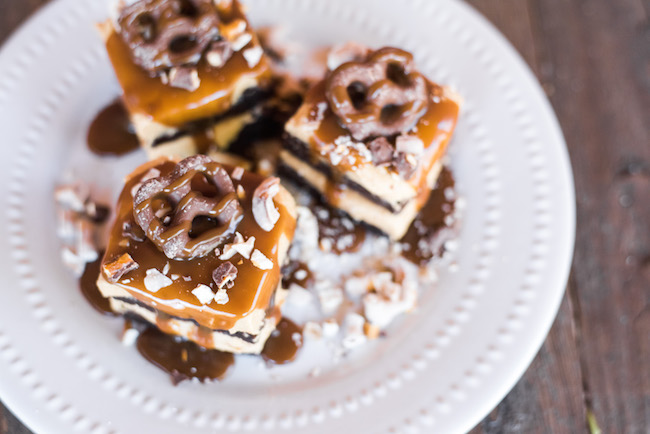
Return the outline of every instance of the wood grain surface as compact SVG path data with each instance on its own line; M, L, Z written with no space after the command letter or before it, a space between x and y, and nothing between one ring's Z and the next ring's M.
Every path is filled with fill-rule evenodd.
M507 397L471 433L650 433L650 177L650 0L468 0L503 32L525 59L544 87L561 123L570 151L577 192L577 236L574 261L566 294L551 332L529 369ZM12 31L46 0L0 0L0 43L4 40ZM0 402L0 434L29 432Z

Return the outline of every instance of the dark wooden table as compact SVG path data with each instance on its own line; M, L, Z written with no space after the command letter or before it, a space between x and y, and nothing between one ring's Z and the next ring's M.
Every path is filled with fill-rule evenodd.
M543 85L562 125L571 156L577 192L577 237L574 262L566 294L551 332L528 371L506 398L471 433L577 433L587 431L609 433L650 433L650 256L650 0L468 0L500 29L524 57ZM18 25L47 0L0 0L0 43ZM0 402L0 434L29 432Z

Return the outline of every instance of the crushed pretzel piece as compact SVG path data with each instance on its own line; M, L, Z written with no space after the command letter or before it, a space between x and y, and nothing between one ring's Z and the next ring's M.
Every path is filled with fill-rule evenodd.
M254 266L262 270L268 270L273 268L273 262L268 258L260 251L257 249L255 249L252 254L250 258Z
M260 46L256 46L251 48L244 50L242 54L247 62L248 66L252 68L259 64L262 58L263 54L263 50Z
M273 199L279 192L280 186L280 180L276 177L270 177L263 181L255 190L252 201L252 209L255 220L262 229L267 232L271 231L281 216L279 212L276 208Z
M108 263L104 264L102 268L105 276L110 283L115 283L123 276L131 271L135 270L139 267L138 263L127 253L123 253L120 257L113 261Z
M228 260L232 258L236 253L238 253L245 258L249 259L253 250L255 241L255 237L253 236L250 237L244 242L243 236L238 232L237 232L233 243L227 244L224 246L223 253L219 257L219 259L224 260Z
M229 302L229 297L225 288L220 288L215 295L214 299L217 304L223 305Z
M150 292L154 293L158 292L161 288L167 287L173 284L173 281L168 277L163 274L157 269L153 268L146 270L146 275L144 279L144 285L146 289Z
M212 302L214 298L215 294L210 287L204 284L198 284L191 292L199 301L202 305L206 305Z
M230 262L228 261L223 263L213 271L212 276L213 280L217 286L218 289L226 288L229 289L234 286L234 281L236 278L238 273L238 269Z
M242 178L245 172L245 169L239 166L238 166L234 168L232 172L231 177L233 180L240 181Z

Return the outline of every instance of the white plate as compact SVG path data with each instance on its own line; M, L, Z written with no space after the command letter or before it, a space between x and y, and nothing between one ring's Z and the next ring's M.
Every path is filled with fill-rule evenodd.
M485 20L461 2L414 0L397 4L391 0L247 0L254 24L281 24L308 46L325 45L353 39L375 46L391 44L413 51L420 66L433 80L454 86L466 101L451 153L459 190L468 199L456 273L443 272L438 288L424 288L419 309L394 326L388 337L314 379L303 374L319 353L306 350L298 363L278 368L272 381L251 360L239 363L234 374L222 383L209 385L185 384L173 388L165 375L144 361L132 348L123 348L118 339L119 321L98 316L81 297L74 279L62 268L55 232L52 186L62 179L64 167L77 167L77 175L109 185L143 159L142 153L112 161L91 157L84 148L85 130L96 112L119 92L93 23L106 17L109 3L103 0L58 0L42 10L10 40L0 54L0 159L5 166L0 172L4 210L0 215L4 247L0 252L3 287L0 309L0 396L13 411L36 432L205 432L221 430L320 432L466 432L502 399L528 366L546 336L561 300L569 269L574 237L574 192L565 143L549 105L532 74L510 46Z

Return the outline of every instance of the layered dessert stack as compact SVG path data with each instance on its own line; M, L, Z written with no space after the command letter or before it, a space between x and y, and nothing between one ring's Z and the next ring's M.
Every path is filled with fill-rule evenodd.
M115 312L145 320L164 332L196 342L203 347L236 353L259 353L280 318L280 310L285 292L281 286L281 269L294 233L296 212L294 199L280 184L278 178L267 178L236 167L223 166L202 155L197 155L178 162L163 156L138 168L129 176L117 203L116 216L98 280L98 287L103 296L109 298L111 306Z
M377 228L396 240L404 235L418 212L426 202L442 166L441 160L455 127L459 111L459 99L453 92L430 81L417 71L411 54L400 49L388 47L373 51L355 44L330 53L330 72L308 92L302 105L286 125L285 149L281 155L282 162L289 173L306 183L323 196L333 206L341 209L353 218Z
M110 60L123 91L123 101L142 145L151 158L162 155L187 156L206 152L214 146L225 150L241 136L247 127L252 128L260 119L262 112L261 103L270 96L271 70L255 33L251 28L238 1L188 0L143 0L121 8L116 19L107 21L99 26Z
M296 104L274 109L268 98L280 88L258 39L237 0L142 0L120 7L116 16L99 27L123 94L122 99L138 137L150 160L128 176L119 198L97 285L113 311L151 324L165 333L191 341L205 348L234 353L260 353L279 322L286 291L282 286L282 271L296 227L297 208L293 197L273 174L275 166L263 169L261 162L271 154L270 146L251 143L251 132L258 131L270 109L285 115L284 136L279 158L281 171L319 194L331 206L352 217L344 220L347 232L368 233L353 220L378 229L401 246L409 244L408 229L427 202L443 165L443 159L459 115L460 99L455 93L420 74L410 53L390 46L374 50L352 43L330 52L327 73ZM417 288L402 273L382 267L379 277L356 276L358 298L363 298L365 319L355 313L361 331L366 321L379 331L398 313L414 308ZM256 161L222 165L226 151L246 146ZM321 225L313 215L314 246L319 243ZM341 306L343 292L331 286L329 294L337 294ZM307 267L306 258L292 258L293 263ZM212 155L218 150L219 162L204 154ZM245 169L256 166L258 174Z

